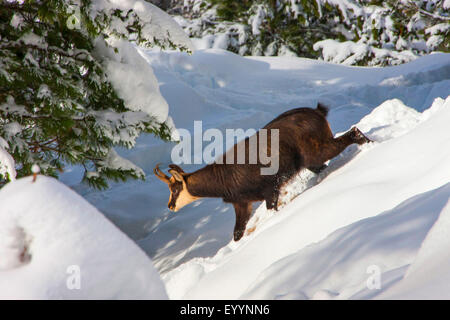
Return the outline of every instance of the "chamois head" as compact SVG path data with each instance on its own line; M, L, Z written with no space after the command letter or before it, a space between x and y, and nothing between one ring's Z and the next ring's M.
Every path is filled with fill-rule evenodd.
M187 188L185 178L186 174L183 169L178 166L173 164L169 165L169 173L173 176L169 177L159 169L159 165L158 163L154 169L154 174L162 181L168 184L170 192L170 196L168 204L168 208L172 211L176 212L183 207L188 204L198 199L198 197L192 196L189 192Z

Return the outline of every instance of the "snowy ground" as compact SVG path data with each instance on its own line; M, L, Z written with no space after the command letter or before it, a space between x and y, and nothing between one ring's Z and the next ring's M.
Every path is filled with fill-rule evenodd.
M441 275L448 280L448 235L443 230L448 226L450 187L450 97L450 54L433 54L396 67L384 68L347 67L308 59L281 57L241 57L222 50L198 51L191 56L175 52L165 53L141 50L142 54L154 71L176 127L192 130L194 120L202 120L203 128L259 128L282 112L295 107L314 107L320 101L330 106L329 120L334 133L340 133L355 124L376 142L362 147L352 146L331 162L329 167L319 177L305 170L286 189L286 205L277 212L267 212L264 204L255 207L255 213L248 225L257 229L237 243L233 242L234 211L232 206L217 199L200 200L173 214L166 209L169 193L167 186L153 176L152 170L156 163L170 164L171 143L164 143L149 136L140 137L134 150L119 150L120 154L143 168L147 176L147 180L115 184L107 191L94 191L80 184L80 169L72 168L63 175L62 181L71 186L109 218L148 254L161 275L170 298L214 299L219 298L279 299L448 297L450 293L448 282L439 281ZM374 271L381 275L381 289L368 289L367 283ZM200 165L184 165L187 172L197 169ZM430 271L436 276L429 281L426 276Z

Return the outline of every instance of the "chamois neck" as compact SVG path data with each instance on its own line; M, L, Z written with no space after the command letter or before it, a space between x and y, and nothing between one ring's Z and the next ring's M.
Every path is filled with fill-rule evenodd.
M200 169L185 176L186 185L188 190L191 195L198 197L224 197L224 187L222 171L215 164L211 164L204 167Z

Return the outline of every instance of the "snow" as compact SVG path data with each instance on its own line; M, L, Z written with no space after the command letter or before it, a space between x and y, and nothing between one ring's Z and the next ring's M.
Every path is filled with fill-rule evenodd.
M23 18L18 14L14 14L11 20L10 25L15 28L17 28L22 24L23 20Z
M448 229L450 226L450 207L449 194L442 194L441 203L447 201L446 205L441 210L439 217L428 233L421 246L415 258L406 273L404 278L391 288L378 297L382 299L443 299L448 300L450 296L449 286L450 276Z
M98 38L95 44L95 53L104 63L107 75L109 80L118 94L124 101L126 107L131 110L144 112L159 123L166 123L172 131L176 130L168 114L168 104L160 93L158 82L151 67L139 53L135 45L114 35L116 33L128 35L126 24L112 14L109 33L113 34L104 41L103 37ZM155 45L163 46L172 44L188 51L193 51L193 45L181 27L167 14L155 6L145 1L102 0L93 2L90 15L94 17L100 12L107 12L119 9L125 12L132 10L136 13L143 25L142 36ZM129 146L134 145L135 133L122 131L121 135ZM176 133L172 133L172 137L177 138ZM106 122L112 120L104 117ZM170 38L171 44L166 41Z
M433 35L439 33L443 33L450 29L450 25L447 23L439 23L441 24L437 24L426 29L425 28L425 32L428 34L432 34Z
M101 56L105 61L108 78L122 99L124 100L126 107L134 111L142 111L154 117L159 122L165 122L168 116L168 104L160 94L158 83L152 69L140 55L133 45L127 41L113 38L109 38L109 45L118 49L117 53L111 48L105 46L103 41L97 41L96 46L97 54Z
M37 46L42 47L40 46L45 46L46 44L42 38L42 37L39 36L31 32L27 32L18 40L21 41L25 44Z
M427 1L413 4L416 8L411 9L411 1L402 1L396 5L380 2L341 0L314 0L314 10L317 17L323 17L323 8L340 11L330 19L334 22L333 31L343 36L347 43L339 44L335 36L318 42L317 50L325 49L327 53L321 52L320 55L327 56L335 49L329 47L339 47L337 54L344 55L343 59L336 62L351 65L364 65L375 66L396 65L411 61L424 54L441 50L440 46L446 39L444 33L449 24L439 23L449 19L444 9L442 1ZM313 13L302 7L307 4L299 0L280 0L271 4L254 2L246 12L241 12L240 18L224 18L232 21L223 21L224 17L216 13L221 7L204 0L196 0L194 6L191 1L186 1L182 10L179 4L173 14L183 14L175 19L191 38L196 49L221 48L244 55L272 55L283 56L295 53L283 48L290 40L283 41L275 36L270 49L260 36L264 31L267 22L277 12L291 19L300 19L306 28L310 25ZM403 18L401 22L407 27L408 32L401 37L396 22L399 18L397 11ZM199 12L194 9L201 2L203 8ZM247 43L244 39L249 37L254 40ZM216 40L221 46L215 44Z
M163 283L148 257L125 235L121 232L96 209L80 196L56 180L39 175L33 184L31 177L23 178L8 184L0 192L0 299L134 299L163 299L167 297ZM71 282L78 275L73 272L78 272L79 280Z
M395 59L397 61L395 64L410 62L417 58L417 55L408 50L405 50L401 52L396 52L385 49L380 49L373 47L361 42L357 42L349 41L341 42L331 39L328 39L316 42L313 46L313 49L317 51L322 49L323 60L339 64L348 65L354 65L374 54L375 59L368 65L376 65L390 57ZM411 46L421 50L426 50L425 42L414 42ZM404 43L399 39L396 45L400 49Z
M444 0L443 7L445 9L450 9L450 0Z
M263 22L265 17L265 13L263 5L259 5L255 7L256 12L255 15L250 17L250 19L248 22L252 27L252 34L255 35L259 35L260 33L260 29L259 31L260 26Z
M29 114L26 109L23 105L18 105L15 103L15 99L11 96L9 94L6 99L6 102L0 105L0 110L1 110L8 113L14 113L20 115L29 115Z
M143 36L150 40L156 40L163 44L167 44L164 39L169 38L172 43L179 47L183 47L188 50L193 51L193 47L191 42L185 33L172 17L154 5L143 0L98 0L92 3L91 15L94 16L100 11L105 11L119 9L126 13L131 9L137 14L144 25L142 30ZM113 20L111 28L117 30L126 34L125 26L120 19L115 19Z
M142 178L145 176L143 170L138 167L135 165L130 161L122 157L120 157L114 149L111 149L108 154L104 162L101 162L101 165L109 169L109 168L113 170L120 170L136 172L137 176L141 177Z
M141 53L152 67L160 84L161 92L170 106L170 115L178 128L193 130L193 121L202 119L203 130L210 128L259 128L285 110L298 106L313 107L320 101L330 106L329 120L333 131L338 134L355 125L377 142L361 147L352 146L330 163L328 169L318 176L304 170L285 189L283 207L276 213L266 210L264 203L257 205L247 230L256 229L237 243L232 241L234 214L232 207L217 199L202 199L173 214L167 210L168 188L151 174L156 163L169 164L172 144L162 143L149 136L141 137L133 151L117 150L120 155L131 160L144 169L147 180L114 185L107 191L94 191L78 184L72 173L66 179L77 191L100 209L150 256L161 274L170 298L214 299L218 298L320 299L375 298L401 280L449 196L449 135L446 124L449 120L450 54L435 54L419 58L410 63L388 68L349 67L306 59L287 57L243 57L221 50L199 50L191 56L176 52L162 52L140 49ZM381 291L367 290L368 268L374 264L381 272ZM182 165L187 172L197 169L198 165Z
M38 174L40 172L40 168L39 165L35 164L33 164L31 170L33 174Z
M318 175L306 170L299 173L283 191L283 204L278 212L267 211L264 203L256 204L245 235L240 242L231 241L235 216L232 206L217 199L202 199L187 206L175 214L168 211L169 189L151 173L159 161L163 170L172 161L170 157L174 143L165 143L149 135L141 136L132 150L116 149L118 156L131 161L143 169L146 180L112 184L109 190L93 190L81 183L82 170L69 166L60 179L92 204L129 237L122 234L80 197L52 180L38 175L35 185L28 178L13 182L0 191L0 217L5 203L23 203L22 208L47 208L54 202L66 219L53 210L46 210L46 224L38 214L14 213L0 233L6 239L0 253L10 258L0 266L0 289L6 274L17 272L23 280L42 274L34 283L17 282L15 294L44 297L37 288L47 287L54 297L130 297L149 298L144 279L152 283L158 277L144 251L160 274L169 297L185 299L355 299L420 297L445 299L450 291L438 279L448 279L448 241L443 230L448 230L448 200L450 196L450 96L450 54L437 53L418 58L409 63L389 68L351 67L327 62L291 57L242 57L220 49L197 50L194 54L138 48L139 55L153 70L161 94L170 107L167 116L177 128L193 131L193 121L202 120L202 129L216 128L223 132L228 128L258 129L282 112L295 107L315 107L318 101L330 106L329 121L333 132L338 135L355 125L376 142L361 146L352 146L330 162L328 168ZM83 293L66 293L67 266L79 264L82 270L96 267L103 272L82 282ZM41 252L43 261L21 254L25 252ZM189 173L202 165L181 165ZM380 279L380 290L367 285L376 283L376 273ZM28 240L36 232L43 240ZM65 191L61 200L54 190ZM61 260L53 261L54 251ZM81 205L90 209L78 210Z
M211 46L215 49L222 49L226 50L228 46L229 38L228 40L228 35L224 33L220 33L222 34L219 34L215 37L213 46Z
M338 230L329 235L326 239L308 246L278 261L263 271L243 297L253 299L278 299L301 294L308 298L317 298L317 294L325 291L333 294L325 299L363 299L374 298L385 289L389 289L393 282L399 280L407 267L412 261L426 235L428 229L433 225L450 195L450 183L443 187L408 199L392 209L373 217L363 219ZM379 290L369 289L366 284L370 276L371 267L381 272L381 285Z
M8 145L6 141L2 138L0 136L0 177L7 177L11 180L14 180L16 176L15 163L14 159L13 158L6 150L8 149Z
M0 263L0 272L6 270L18 267L29 262L29 255L25 254L27 249L26 250L29 240L26 236L22 228L16 225L8 224L2 225L0 227L0 241L1 239L0 254L1 258Z
M322 0L322 4L328 3L340 8L344 15L344 19L348 21L348 17L346 16L346 12L351 11L354 15L359 16L363 15L364 13L364 8L361 7L356 4L352 1L344 0Z

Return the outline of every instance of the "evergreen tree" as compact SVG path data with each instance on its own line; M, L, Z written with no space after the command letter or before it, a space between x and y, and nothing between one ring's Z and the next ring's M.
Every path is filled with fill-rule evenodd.
M227 36L226 49L242 55L267 55L272 56L289 54L302 57L315 58L321 57L334 62L356 65L393 65L403 63L433 51L450 52L450 8L445 8L445 0L432 0L428 1L416 0L403 1L393 0L384 1L370 0L248 0L244 1L224 0L186 0L185 5L185 16L193 20L184 28L190 36L200 38L210 35L223 35ZM339 49L341 61L326 52L326 46L338 47L340 43L344 45ZM347 56L341 54L345 51L349 52ZM321 42L325 40L331 40L335 42Z
M124 94L108 74L108 59L115 60L110 54L124 54L127 49L118 39L131 39L142 47L157 44L163 47L177 47L168 34L149 37L143 30L148 27L148 21L143 21L135 11L120 9L103 0L70 0L39 0L11 1L0 0L0 136L3 148L15 159L18 178L30 174L33 164L37 164L45 175L56 176L65 164L79 164L85 167L84 181L98 188L107 187L107 179L122 180L129 178L144 178L143 171L128 161L119 157L114 150L115 146L132 147L140 133L151 133L165 140L170 139L170 128L166 122L167 116L158 118L143 106L131 106L124 99ZM7 175L0 175L0 186L12 178Z

